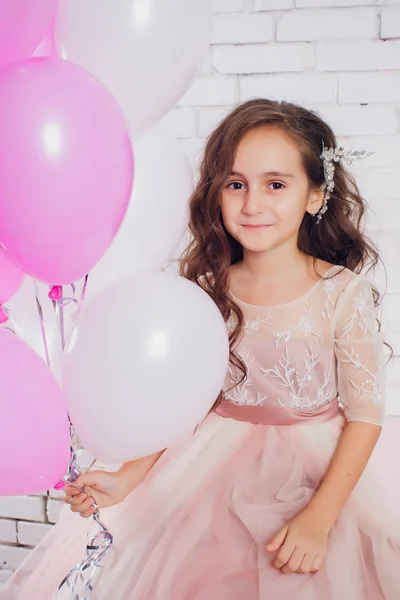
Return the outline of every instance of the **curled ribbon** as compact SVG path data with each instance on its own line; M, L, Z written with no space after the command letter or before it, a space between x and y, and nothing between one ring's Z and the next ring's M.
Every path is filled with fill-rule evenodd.
M113 548L113 537L100 520L97 512L92 516L100 528L100 530L86 546L86 556L77 566L72 569L59 586L54 600L60 597L59 595L64 589L69 591L71 600L89 600L94 589L94 585L101 573L101 571L110 552Z
M5 324L8 320L8 316L5 309L0 304L0 325L1 325Z
M100 529L87 545L85 558L76 565L61 582L54 597L54 600L65 598L65 591L71 600L90 600L95 584L99 577L107 559L114 548L112 535L101 521L97 504L93 504L97 511L93 515L93 520ZM78 304L77 316L81 312L86 291L88 279L88 274L85 278L80 300L76 300L76 289L74 284L70 284L72 295L64 297L63 286L52 286L48 295L52 301L57 315L60 329L62 350L65 346L64 316L63 309L72 303ZM68 472L63 480L56 484L55 489L62 489L66 483L74 486L74 483L82 473L78 463L75 442L75 429L70 419L70 458ZM85 489L76 487L82 491Z
M4 306L0 304L0 326L14 334L16 334L16 326L14 314L8 309Z
M76 565L61 582L55 595L54 600L58 598L65 598L64 592L67 591L71 600L89 600L94 589L94 585L98 580L108 558L113 550L113 537L104 524L101 522L97 503L95 503L96 512L93 515L93 519L98 526L100 530L86 546L86 557ZM69 473L66 480L69 485L74 485L74 483L81 473L81 470L77 462L77 455L75 449L71 446L71 456L69 469ZM74 486L83 491L85 489Z

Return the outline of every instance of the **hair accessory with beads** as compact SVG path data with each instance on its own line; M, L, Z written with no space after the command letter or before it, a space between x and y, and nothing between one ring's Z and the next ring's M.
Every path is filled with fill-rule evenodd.
M325 180L324 186L325 192L323 204L320 210L316 214L317 224L321 221L323 214L328 210L328 201L335 186L334 178L335 168L335 163L337 163L341 160L349 166L356 160L361 160L367 158L374 153L366 150L346 150L342 147L336 148L327 148L323 142L321 158L323 163Z

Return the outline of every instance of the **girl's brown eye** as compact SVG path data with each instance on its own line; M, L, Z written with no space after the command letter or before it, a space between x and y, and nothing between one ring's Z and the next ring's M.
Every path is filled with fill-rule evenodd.
M240 182L231 182L227 187L230 189L235 190L239 190L244 188L244 185Z
M285 188L286 186L283 184L279 182L272 182L269 187L273 186L272 187L272 189L276 190L280 190Z

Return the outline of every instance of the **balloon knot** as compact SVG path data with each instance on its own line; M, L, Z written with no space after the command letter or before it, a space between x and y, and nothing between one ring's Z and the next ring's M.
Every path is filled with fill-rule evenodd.
M55 286L52 286L48 295L49 298L54 301L57 301L62 299L62 286L58 285L53 285Z
M0 308L0 326L8 321L8 317L5 311L1 305Z

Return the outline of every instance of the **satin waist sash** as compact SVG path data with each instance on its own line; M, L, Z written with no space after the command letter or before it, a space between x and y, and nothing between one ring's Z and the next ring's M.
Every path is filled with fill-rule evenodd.
M220 403L215 409L216 413L223 417L254 424L285 426L304 423L311 420L321 422L328 421L342 413L336 398L314 411L302 411L298 409L293 409L285 407L276 407L252 405L238 405L224 399Z

